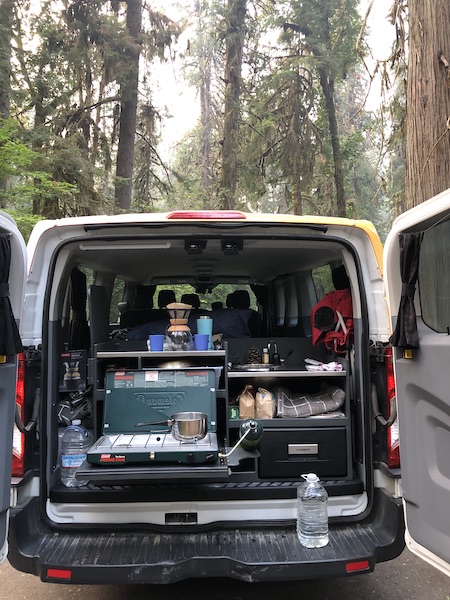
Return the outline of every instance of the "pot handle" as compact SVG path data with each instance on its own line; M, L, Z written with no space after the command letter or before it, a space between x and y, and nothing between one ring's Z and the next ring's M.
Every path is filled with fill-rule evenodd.
M165 425L169 426L173 425L173 420L169 419L169 420L160 421L156 422L140 422L136 424L135 423L135 427L140 427L154 425Z

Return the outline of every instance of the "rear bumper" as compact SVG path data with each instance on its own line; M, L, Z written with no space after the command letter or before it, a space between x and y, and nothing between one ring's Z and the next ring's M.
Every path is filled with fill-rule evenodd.
M367 563L364 573L372 571L376 563L394 558L404 549L404 529L401 503L377 490L372 515L362 523L330 526L330 544L324 548L312 550L304 549L298 541L294 527L217 527L201 532L189 529L178 532L156 532L140 528L111 531L99 530L53 531L41 519L36 498L22 508L12 510L9 540L9 559L12 565L19 570L37 575L44 581L68 583L111 584L169 584L189 578L224 577L250 582L294 580L344 576L361 570L349 572L349 563Z

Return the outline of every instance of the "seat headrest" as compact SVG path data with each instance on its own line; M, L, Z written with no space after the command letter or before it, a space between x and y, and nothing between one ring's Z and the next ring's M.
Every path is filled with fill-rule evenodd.
M173 290L167 289L165 290L161 290L158 295L158 307L161 308L166 308L167 305L173 302L176 302L176 298L175 293Z
M232 308L233 306L233 298L234 292L230 293L229 293L226 298L226 307L228 308Z
M138 286L136 289L136 293L134 305L134 308L139 309L153 309L153 302L154 286Z
M194 293L186 293L181 296L181 302L184 303L191 305L194 309L198 309L200 306L200 299L198 295Z
M232 308L247 309L250 307L250 296L248 290L237 290L227 296L226 304L228 308Z

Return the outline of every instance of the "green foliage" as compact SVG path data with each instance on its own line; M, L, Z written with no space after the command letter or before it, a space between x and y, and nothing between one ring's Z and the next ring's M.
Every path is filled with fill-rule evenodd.
M312 276L316 294L317 299L323 298L326 294L335 289L332 278L332 273L330 265L328 264L323 266L316 268L312 271Z
M127 101L126 83L130 72L130 58L140 52L145 71L141 79L146 81L151 61L165 59L167 48L173 45L181 28L164 14L144 6L141 30L138 39L132 39L126 28L127 3L122 1L106 3L101 0L43 0L39 14L24 12L20 21L16 45L13 93L15 101L15 114L20 116L29 133L29 148L38 153L33 159L39 167L35 170L47 175L47 179L57 183L47 187L42 175L39 193L27 194L26 201L32 200L34 211L51 218L113 211L114 184L118 181L113 171L119 139L119 121L121 114L121 102ZM169 187L157 149L156 120L143 119L138 124L140 162L136 163L136 210L145 210L156 196L167 194ZM27 41L27 34L34 37L32 46ZM145 198L150 189L153 194ZM140 114L146 113L144 105Z
M150 101L141 104L138 115L139 127L139 134L136 139L135 148L134 191L133 209L137 212L153 212L163 209L164 200L173 188L170 174L158 152L159 128L162 117Z
M35 157L35 153L16 138L18 130L17 124L12 120L0 122L0 175L1 179L6 179L13 176L19 176L23 171L27 167L31 164Z
M14 209L9 209L8 214L13 217L19 230L24 238L25 242L27 242L33 228L38 222L42 220L42 217L38 215L34 215Z
M355 64L357 58L356 51L356 39L360 30L361 18L357 10L358 4L357 0L290 0L292 1L279 3L278 14L278 21L283 30L282 39L291 45L301 36L301 43L315 58L316 64L322 65L333 79L345 78L349 68Z
M33 198L37 195L46 200L54 197L59 198L72 197L76 192L76 187L65 181L58 181L52 178L51 174L44 170L47 165L42 163L39 154L20 140L20 131L17 124L11 119L0 124L0 178L5 184L0 191L0 200L3 207L8 208L12 207L30 210Z
M182 17L177 24L169 17L163 2L143 6L141 34L134 40L128 35L125 21L127 5L123 0L105 3L101 0L42 0L40 13L34 16L20 5L13 29L13 76L11 82L11 113L18 127L0 131L0 199L5 208L51 217L114 211L115 162L121 113L120 90L129 73L129 55L141 52L138 117L135 145L133 211L159 211L174 208L218 208L224 120L226 5L222 0L192 0L178 7ZM361 22L356 0L282 0L278 2L247 2L242 76L236 207L254 211L336 214L335 164L321 76L331 85L336 109L348 216L369 218L382 228L387 212L385 195L400 196L403 163L401 118L396 120L391 146L393 168L388 172L378 124L363 108L365 92L355 46ZM161 149L165 108L156 104L155 84L152 64L176 58L172 70L183 58L186 78L197 88L202 115L193 130L182 139L168 160ZM391 106L399 115L403 110L400 89ZM177 45L178 37L183 30L183 43Z
M240 186L249 202L257 202L259 206L268 206L264 198L268 199L274 195L279 203L284 190L289 190L289 198L285 195L284 211L302 213L301 198L310 185L314 159L314 152L316 139L310 113L313 101L313 93L311 73L301 65L301 57L290 52L285 52L286 56L268 63L267 74L259 75L251 95L247 100L243 117L244 123L244 142L242 146Z
M197 124L178 144L175 158L171 167L171 172L172 188L170 196L171 205L181 209L216 209L220 208L220 204L217 194L217 186L213 181L207 189L203 184L202 177L202 138L203 132L200 124ZM212 157L212 161L218 161L218 154ZM213 162L214 170L217 171L217 162Z

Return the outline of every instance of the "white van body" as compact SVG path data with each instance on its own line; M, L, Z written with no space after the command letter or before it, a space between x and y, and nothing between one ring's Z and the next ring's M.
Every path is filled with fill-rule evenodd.
M448 193L397 219L386 245L384 269L388 280L386 304L379 238L370 223L340 219L202 211L74 218L39 222L29 239L27 269L24 245L18 230L8 217L0 214L0 233L11 236L10 297L26 354L18 371L24 373L23 424L40 408L36 426L24 433L10 433L14 415L16 356L8 356L0 368L5 375L0 393L3 474L9 473L13 440L16 472L12 480L2 476L1 539L4 559L9 522L9 560L13 566L47 581L67 583L170 583L190 577L231 577L248 581L290 580L371 572L377 562L398 557L404 546L402 487L407 521L417 543L432 550L434 563L442 569L449 561L446 526L441 521L447 482L445 463L429 461L448 446L448 407L440 377L419 374L428 343L437 363L442 365L446 335L429 330L421 321L420 290L416 295L420 349L406 359L398 348L395 352L400 433L402 441L402 478L393 460L398 446L393 379L385 378L390 368L389 338L400 300L398 235L420 226L413 215L427 218L427 229L440 222L450 205ZM59 439L69 417L83 404L83 421L97 441L106 433L109 394L138 412L132 396L117 392L114 381L132 379L199 376L214 369L211 406L207 402L208 426L217 440L210 457L195 451L163 456L158 450L144 463L102 464L129 460L112 451L79 467L86 486L70 490L62 485ZM189 326L195 331L193 315L213 317L216 346L207 352L185 351L148 352L147 337L168 326L166 310L156 306L157 293L183 290L192 298ZM303 473L317 471L329 494L330 544L321 550L302 548L296 534L296 491ZM313 344L316 321L310 318L325 292L345 290L351 298L350 337L330 351L323 341ZM245 386L269 390L275 399L273 414L253 413L264 432L254 447L226 456L239 440L244 416L238 403ZM320 391L333 389L345 397L338 409L299 417L288 411L284 398L299 409L301 396L313 402ZM80 357L85 387L75 395L64 387L60 372L70 351ZM339 363L335 371L307 370L308 358L321 364ZM424 451L410 459L407 428ZM272 362L267 369L254 358L270 345ZM189 410L197 408L198 397L182 388ZM428 483L411 486L423 469ZM176 405L172 392L163 387L163 395ZM417 408L411 415L411 391ZM143 308L139 294L146 294ZM417 379L411 390L412 372Z
M445 573L449 575L450 551L450 524L447 511L450 491L450 475L447 458L450 451L450 404L446 376L448 360L450 353L450 340L446 323L450 299L447 280L448 276L447 261L450 254L450 238L447 231L450 206L450 191L445 191L434 198L401 215L394 223L385 245L384 262L386 295L395 322L402 291L402 281L399 273L400 255L398 239L400 235L420 232L424 236L421 243L418 282L414 302L417 319L419 347L411 351L411 357L405 357L405 353L396 348L395 368L401 449L403 498L407 529L407 543L411 550Z

